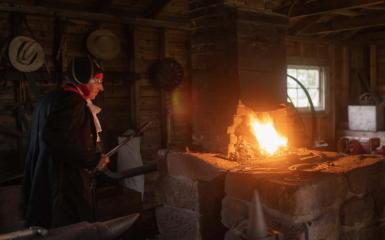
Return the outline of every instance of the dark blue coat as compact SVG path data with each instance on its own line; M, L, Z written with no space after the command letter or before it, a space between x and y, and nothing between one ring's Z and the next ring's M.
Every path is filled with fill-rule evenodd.
M85 176L86 169L93 170L101 156L96 145L96 134L93 119L84 99L79 94L61 89L52 92L38 102L34 113L25 165L24 193L25 203L25 217L27 226L59 227L81 221L91 220L91 208L87 182Z

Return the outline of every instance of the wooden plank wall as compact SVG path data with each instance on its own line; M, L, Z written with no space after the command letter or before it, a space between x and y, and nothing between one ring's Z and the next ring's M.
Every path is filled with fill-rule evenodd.
M146 27L128 26L90 22L77 20L68 20L65 24L64 31L65 43L63 47L64 58L63 62L65 68L71 56L79 56L86 55L85 40L88 34L97 28L105 28L114 32L121 39L122 51L116 59L104 62L105 72L105 91L96 100L96 104L102 107L101 118L103 129L103 136L106 141L105 148L111 148L117 141L117 137L128 129L137 127L150 119L154 122L150 129L144 134L142 144L142 156L145 162L152 160L157 151L161 146L161 98L160 89L156 89L148 79L148 67L162 56L160 51L164 51L163 56L175 58L183 67L185 71L185 77L181 84L171 94L171 136L169 142L172 147L184 148L190 141L191 132L189 68L189 33L181 31ZM33 78L38 82L40 87L46 90L53 89L58 84L52 80L54 57L52 51L54 39L55 19L48 17L27 16L27 22L37 40L43 47L46 53L47 64L50 74L44 68L33 74ZM16 147L15 140L8 136L0 135L0 164L9 161L14 161L16 156L3 155L3 151L14 151ZM6 104L14 102L12 81L8 81L6 89L1 89L0 100L0 108ZM10 34L10 26L8 22L8 14L0 12L0 41ZM15 122L12 116L7 115L0 111L0 124L14 129ZM1 62L0 66L3 70L5 62ZM29 35L28 31L24 30L23 35ZM167 41L161 40L163 35ZM13 68L7 68L14 72Z
M377 65L377 89L379 94L384 95L385 95L385 36L384 36L380 39L382 40L377 41L374 43L377 49L376 53Z
M162 146L161 138L162 126L161 116L162 114L162 101L160 89L154 88L148 76L148 69L152 63L162 57L171 57L175 59L182 65L185 70L184 80L172 93L170 97L171 131L169 143L172 148L182 149L190 143L191 135L190 85L189 78L189 35L184 32L171 30L136 27L134 31L135 33L135 72L140 75L140 79L136 82L137 102L137 120L139 125L147 121L153 121L150 131L146 132L142 140L142 156L146 159L153 159L156 153ZM148 174L146 177L146 194L145 199L150 202L155 200L152 189L153 184L156 180L156 174Z
M356 66L352 66L352 71L356 68L361 68L364 72L364 77L366 81L370 84L374 85L374 92L380 96L385 96L385 31L377 31L372 33L368 32L364 34L357 35L353 40L355 49L360 52L352 56L352 62L356 63ZM359 83L355 83L356 87L357 88L361 87ZM358 92L364 89L353 89Z

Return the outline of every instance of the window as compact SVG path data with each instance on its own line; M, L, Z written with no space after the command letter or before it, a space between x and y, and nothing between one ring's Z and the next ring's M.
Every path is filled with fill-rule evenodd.
M321 111L325 109L325 101L324 72L322 67L314 66L288 66L287 70L287 74L299 80L302 84L307 90L312 100L315 110ZM303 109L309 109L310 105L305 93L298 83L289 77L287 77L287 94L289 99L293 103L296 108Z

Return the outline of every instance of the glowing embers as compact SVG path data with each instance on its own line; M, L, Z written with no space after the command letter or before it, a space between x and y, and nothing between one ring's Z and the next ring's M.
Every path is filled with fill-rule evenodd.
M236 113L233 119L233 124L228 129L229 138L228 153L228 158L231 160L241 162L252 162L261 161L265 162L275 161L287 154L288 147L287 128L287 119L288 119L286 106L273 111L265 112L255 112L241 103L239 103Z
M260 155L270 156L281 152L287 150L287 137L283 136L277 132L274 126L274 122L273 121L268 113L260 114L262 115L259 119L255 114L251 113L249 115L249 123L250 129L255 137L258 143Z

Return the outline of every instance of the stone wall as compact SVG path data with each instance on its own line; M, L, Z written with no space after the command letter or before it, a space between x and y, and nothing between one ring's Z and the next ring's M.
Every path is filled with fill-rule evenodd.
M160 239L174 240L195 239L223 239L225 229L220 220L221 202L224 196L224 180L225 174L223 169L228 169L238 164L231 162L226 162L218 160L213 154L193 154L170 152L164 162L163 170L158 181L157 194L163 206L157 209L156 215L160 234Z
M311 240L337 239L377 239L383 239L383 228L385 200L385 158L378 156L341 156L331 152L307 152L294 158L290 155L283 161L273 161L262 164L254 164L243 165L219 158L212 154L176 153L171 152L167 158L162 176L159 180L159 190L164 207L160 208L157 215L160 226L160 235L167 239L245 239L248 226L249 216L255 190L259 192L266 222L272 235L276 230L288 239L302 239L307 234ZM175 226L177 221L182 221L181 228L170 228L166 226Z

